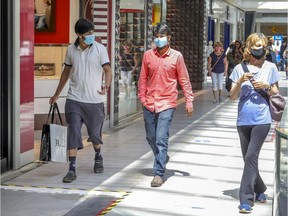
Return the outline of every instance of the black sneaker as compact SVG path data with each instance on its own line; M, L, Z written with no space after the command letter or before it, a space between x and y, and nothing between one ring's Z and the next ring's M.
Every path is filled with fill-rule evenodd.
M95 156L94 168L94 172L97 173L103 173L104 169L103 162L103 158L100 154L99 156Z
M71 171L68 171L67 175L64 177L62 181L64 182L62 183L70 183L77 179L77 177L74 171L70 170Z

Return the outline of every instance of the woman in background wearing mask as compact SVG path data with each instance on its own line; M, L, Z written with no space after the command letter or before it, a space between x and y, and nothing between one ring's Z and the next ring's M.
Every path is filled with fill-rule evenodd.
M233 82L230 94L230 99L235 100L239 97L237 125L237 130L239 135L242 154L244 161L244 168L239 192L240 204L238 208L240 213L250 213L255 202L265 203L267 200L265 193L266 187L259 173L258 164L258 157L263 144L270 129L270 126L272 121L269 109L269 102L258 92L261 91L270 95L274 95L278 93L278 83L280 76L276 65L265 60L265 56L267 53L267 48L266 48L268 41L265 35L258 33L254 33L249 36L246 41L246 45L243 56L244 62L236 66L232 72L230 78ZM248 69L244 70L242 64L246 65Z
M266 60L273 63L277 66L276 54L274 50L273 52L272 43L269 41L267 45L267 49L268 53L266 56Z
M177 87L178 80L184 94L186 101L186 116L192 116L193 106L192 102L194 98L188 73L183 56L180 52L175 50L170 47L169 43L171 39L171 32L169 27L165 24L158 23L154 30L154 43L156 47L145 52L143 57L142 64L138 86L138 96L143 106L143 113L145 124L146 138L155 156L153 168L154 172L154 177L151 183L151 187L160 187L164 182L163 176L164 176L166 165L169 160L168 151L169 129L172 121L173 115L177 105L178 92Z

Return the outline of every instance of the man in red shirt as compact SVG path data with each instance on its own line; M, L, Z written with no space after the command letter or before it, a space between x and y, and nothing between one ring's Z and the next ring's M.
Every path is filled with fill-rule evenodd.
M186 115L190 117L193 111L193 93L187 69L182 54L170 47L169 43L171 39L171 32L169 27L165 24L159 23L154 30L154 41L156 48L149 50L144 53L138 86L139 89L138 96L143 106L143 113L145 124L146 138L153 152L155 157L153 169L154 169L154 177L151 183L151 187L159 187L164 183L163 176L165 172L166 165L169 159L167 154L168 148L169 130L177 103L178 92L177 87L177 81L179 81L186 99Z

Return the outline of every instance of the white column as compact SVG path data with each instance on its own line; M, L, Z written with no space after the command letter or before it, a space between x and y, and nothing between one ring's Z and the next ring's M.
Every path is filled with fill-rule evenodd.
M261 30L261 23L256 23L256 32L260 32Z
M215 32L214 39L214 43L218 41L220 41L220 20L219 19L215 19Z

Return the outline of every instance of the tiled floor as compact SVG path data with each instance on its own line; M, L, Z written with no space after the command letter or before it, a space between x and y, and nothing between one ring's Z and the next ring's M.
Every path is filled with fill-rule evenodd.
M87 145L83 150L79 151L77 159L77 180L70 184L62 184L62 177L67 171L67 163L47 163L2 184L2 190L5 194L2 204L4 216L32 215L65 215L69 212L77 212L95 196L98 200L93 201L94 215L102 215L121 216L140 216L144 215L159 216L232 216L239 215L237 208L238 204L238 192L243 166L237 131L235 126L237 111L237 103L226 98L222 104L212 104L212 91L209 89L198 92L194 104L194 113L192 118L186 118L184 110L185 103L180 103L175 113L170 133L169 148L170 159L165 176L166 181L161 188L150 188L150 182L152 178L153 155L146 141L143 118L136 119L111 131L105 132L103 151L105 171L102 175L93 173L93 165L94 151L91 145ZM259 166L260 172L267 186L268 204L256 204L253 209L252 216L272 216L273 187L274 179L274 141L264 143L259 160ZM24 208L30 198L30 203L37 202L38 208ZM103 207L102 201L108 197L116 200ZM23 205L23 210L17 210ZM287 81L283 84L287 86Z

